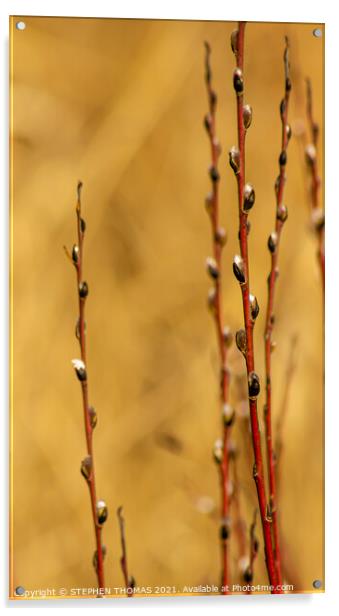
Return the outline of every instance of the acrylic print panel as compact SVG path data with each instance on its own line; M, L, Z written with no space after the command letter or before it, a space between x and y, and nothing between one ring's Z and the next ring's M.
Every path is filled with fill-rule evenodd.
M324 590L323 537L323 134L323 61L324 29L322 24L203 22L28 17L21 16L10 18L11 76L11 542L10 597L22 600L41 597L68 598L265 593L320 592Z

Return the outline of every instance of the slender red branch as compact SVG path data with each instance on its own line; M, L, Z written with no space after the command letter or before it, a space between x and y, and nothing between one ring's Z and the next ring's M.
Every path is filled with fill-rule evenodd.
M79 315L76 327L76 336L79 341L81 360L73 360L74 367L81 385L83 405L84 421L87 451L87 457L82 461L81 471L86 480L89 490L92 514L95 534L96 548L93 559L93 563L96 571L99 587L104 589L104 568L103 564L105 549L101 542L102 526L108 515L106 504L102 501L97 501L96 494L96 484L94 463L92 434L96 423L96 414L94 408L89 406L88 395L88 373L86 359L86 337L85 306L88 293L88 285L83 279L83 249L86 225L84 220L81 216L81 193L82 183L80 181L77 188L77 203L76 208L78 244L74 245L70 257L75 267L76 272L79 309Z
M318 257L322 280L323 292L325 285L325 268L324 227L325 221L323 209L319 202L319 191L321 183L318 168L317 147L319 132L319 126L315 121L313 115L313 102L311 82L308 78L306 81L307 89L307 116L311 137L311 141L305 150L307 165L309 169L311 186L310 184L311 218L312 226L318 237Z
M276 426L275 447L274 447L276 463L275 462L276 489L277 495L279 492L280 480L281 460L282 458L284 441L283 436L284 428L288 411L291 386L295 372L296 364L297 334L291 337L289 356L284 379L284 389L277 421Z
M216 135L216 119L215 115L217 102L217 96L212 87L212 74L210 62L210 46L206 41L205 46L205 79L208 98L209 112L205 117L204 122L210 140L211 152L211 164L209 171L212 186L212 190L205 201L211 222L213 249L213 258L207 259L207 269L214 283L213 289L209 292L209 306L212 312L215 323L220 359L220 395L223 408L223 437L220 449L218 444L215 457L219 465L220 471L221 493L221 523L220 534L222 554L222 594L228 594L229 574L229 564L228 547L230 531L229 516L229 468L228 453L229 431L234 419L234 412L228 403L229 373L227 366L227 347L231 342L230 332L224 329L222 313L222 297L221 264L222 249L226 240L225 231L219 225L219 182L218 161L221 151L220 145Z
M127 553L126 545L125 528L125 521L123 515L123 509L121 505L117 510L117 514L119 523L120 534L122 554L120 562L128 597L133 597L133 589L135 586L135 582L134 578L129 576L128 572Z
M238 454L236 450L230 450L232 463L233 473L233 490L231 503L234 510L234 530L237 538L238 546L238 562L241 563L246 555L246 524L242 515L240 497L240 485L238 473Z
M247 236L249 230L248 221L248 213L254 203L254 190L252 186L245 183L245 139L246 131L251 122L252 110L248 105L244 105L243 91L244 87L243 69L244 59L244 44L245 22L239 22L238 31L232 33L231 42L236 58L237 65L233 75L233 83L236 94L237 112L238 148L232 148L230 152L230 164L237 178L239 215L239 239L241 256L234 259L233 268L235 275L241 286L245 331L241 330L237 334L237 343L245 358L248 378L248 389L254 460L253 474L256 485L264 538L266 565L273 594L282 592L276 588L277 580L271 532L272 519L266 497L259 423L257 409L257 399L260 389L260 380L255 371L253 336L254 322L259 310L256 298L250 294L250 278Z
M276 203L275 231L270 234L268 241L268 247L271 254L271 267L268 279L268 296L266 312L265 335L264 333L265 345L266 393L266 401L264 409L269 486L269 503L272 514L272 519L275 563L278 583L282 584L280 547L278 527L277 502L275 472L275 459L272 438L272 387L271 364L271 354L274 347L272 340L272 335L274 324L274 302L276 283L279 274L278 265L279 249L282 229L287 217L287 209L283 202L286 177L287 149L291 133L291 129L288 123L288 109L291 86L289 64L289 43L286 36L286 44L284 54L285 80L285 93L280 105L280 112L282 127L281 152L279 158L279 174L275 184Z

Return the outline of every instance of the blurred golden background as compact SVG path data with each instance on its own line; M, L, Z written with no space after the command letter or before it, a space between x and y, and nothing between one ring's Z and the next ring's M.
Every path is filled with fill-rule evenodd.
M236 183L228 163L227 150L236 142L235 99L232 84L234 58L228 42L235 23L24 17L26 29L20 32L13 27L20 18L12 18L12 118L13 398L12 402L13 438L13 586L31 588L97 586L91 559L95 547L88 492L79 470L85 450L81 394L70 360L80 355L74 334L77 306L75 274L62 249L76 242L75 191L78 179L83 180L83 215L87 223L84 272L90 291L87 304L88 364L90 400L99 415L94 437L98 497L106 499L110 514L104 529L106 586L123 585L116 507L124 505L129 567L139 585L220 584L219 475L212 458L212 445L221 432L218 393L218 358L214 325L205 305L209 285L204 263L211 250L210 226L203 204L210 185L207 170L211 158L203 121L208 105L203 77L203 40L211 42L214 86L218 94L217 131L224 150L220 160L221 219L229 239L224 251L223 288L225 321L234 331L242 326L241 295L231 267L233 255L238 252ZM257 202L250 215L252 229L249 238L251 285L261 307L255 330L257 371L264 377L263 331L269 258L266 241L274 225L275 205L273 185L278 172L281 132L279 105L284 92L283 54L285 34L289 35L292 84L290 119L294 135L289 146L285 200L290 212L282 237L276 304L275 351L273 358L273 410L276 423L284 391L292 337L298 336L296 360L283 436L284 450L281 464L280 513L286 579L300 590L311 591L313 579L323 580L323 405L322 294L315 239L310 230L307 184L301 135L305 118L305 76L312 78L315 116L320 126L319 160L322 166L323 104L323 39L312 36L313 24L248 23L245 42L245 99L253 108L253 122L247 137L247 180L254 184ZM233 373L231 400L239 412L234 434L240 450L240 500L246 524L250 524L256 499L246 417L242 417L241 381L245 364L234 346L229 356ZM253 582L267 583L262 539ZM239 582L237 542L232 540L232 582ZM261 423L264 392L258 398Z

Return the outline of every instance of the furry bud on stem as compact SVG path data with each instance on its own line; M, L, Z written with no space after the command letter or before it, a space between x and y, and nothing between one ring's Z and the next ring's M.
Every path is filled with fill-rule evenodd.
M220 528L220 538L222 541L226 541L229 537L230 531L229 526L225 524L222 524Z
M215 235L215 240L220 246L224 246L226 244L227 240L227 235L225 229L221 227L220 227L216 230Z
M240 96L243 92L244 87L243 78L243 74L240 68L236 68L234 71L233 76L233 86L238 96Z
M89 415L90 423L92 430L96 427L97 423L97 414L93 406L90 406L88 410Z
M218 266L214 258L210 257L209 256L206 260L206 268L208 273L211 277L211 278L215 280L218 279L219 275L219 271Z
M217 439L215 442L213 450L213 453L215 461L217 464L221 464L223 457L223 443L221 439Z
M250 566L248 566L245 570L243 575L245 583L251 583L253 580L253 574L252 570Z
M214 288L208 289L207 304L210 311L213 312L215 311L216 303L216 289Z
M286 150L282 150L279 157L279 165L281 166L285 166L287 162L287 155Z
M85 299L88 295L89 291L87 282L84 281L80 283L79 288L79 294L80 298Z
M244 263L242 257L238 255L236 255L233 260L233 271L236 278L240 284L244 284L245 282L245 278Z
M232 146L232 147L229 152L229 162L231 167L236 175L239 174L240 168L240 154L238 149L236 146Z
M286 105L285 99L282 99L281 103L280 104L280 114L282 120L283 118L285 113Z
M98 562L98 558L97 551L95 551L93 555L92 563L95 570L96 572L97 570ZM101 548L103 558L105 558L107 551L106 546L102 545Z
M237 53L238 49L238 30L236 29L232 31L230 39L232 52L235 54Z
M229 427L233 424L235 417L235 410L230 404L226 403L223 406L222 413L223 421L225 426Z
M91 456L87 456L82 460L81 465L81 473L86 480L87 481L89 481L91 475L92 467L92 458Z
M253 371L249 373L248 378L248 384L249 398L254 399L259 395L260 391L260 380L258 374Z
M289 141L291 138L292 134L292 130L290 125L288 124L286 124L286 130L285 128L286 132L287 140Z
M87 378L86 368L84 363L82 360L78 359L72 359L72 364L75 370L77 376L80 381L85 381Z
M250 294L249 297L250 305L251 317L254 322L259 313L259 305L257 299L255 295Z
M252 120L252 108L250 105L246 104L243 108L243 121L244 127L246 130L250 127Z
M72 249L72 259L74 264L77 264L79 259L79 247L76 245L74 245Z
M204 118L204 125L207 132L209 134L211 133L212 123L212 118L210 114L206 114Z
M213 182L215 183L219 181L220 177L219 173L216 167L212 165L209 169L209 174L212 181Z
M273 254L275 251L277 246L278 236L276 232L274 230L270 235L268 239L268 247L271 253Z
M243 206L243 210L244 212L248 212L253 206L255 201L255 192L253 187L250 183L246 183L244 187L244 191L243 193L244 197Z
M246 356L247 346L247 340L246 333L244 329L241 329L236 332L236 343L238 350L242 353L244 357Z
M305 149L305 153L306 161L310 166L313 165L316 159L316 149L314 145L313 144L309 144Z
M287 220L288 216L288 211L286 206L282 204L277 209L277 213L276 215L278 220L282 222L284 222Z
M223 340L226 347L229 348L232 344L233 340L233 336L231 331L229 327L225 326L223 330Z
M104 523L107 519L108 515L108 509L105 502L103 500L99 500L96 504L96 509L98 522L100 525Z

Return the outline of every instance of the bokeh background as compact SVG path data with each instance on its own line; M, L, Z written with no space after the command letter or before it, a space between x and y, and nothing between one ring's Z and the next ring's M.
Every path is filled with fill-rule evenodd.
M70 362L79 355L74 329L77 312L76 276L62 249L75 243L75 190L78 179L83 180L83 215L86 220L85 275L90 291L87 307L89 397L99 416L94 438L98 496L105 499L111 512L104 529L106 585L113 586L124 584L119 565L120 547L116 508L124 505L130 570L139 585L219 584L220 569L218 473L212 458L212 445L221 432L218 393L218 356L213 322L206 309L207 279L203 262L211 252L210 225L203 206L208 188L209 143L201 122L208 107L203 78L203 41L211 42L214 86L219 95L218 132L223 148L221 159L221 218L229 238L223 254L224 320L234 331L242 326L241 295L231 267L233 255L238 252L236 184L227 160L227 151L236 141L235 103L231 77L235 61L228 42L235 23L24 17L25 31L14 29L19 18L12 18L12 233L13 283L12 457L13 479L12 522L12 571L14 588L89 587L97 585L91 563L94 541L88 491L78 469L85 450L80 388ZM282 57L285 33L290 37L292 82L290 118L294 135L289 147L285 198L290 216L283 230L276 304L276 350L273 356L273 410L276 423L283 403L292 339L298 337L284 427L279 489L285 579L301 591L311 591L314 579L323 579L323 407L322 290L316 255L316 241L310 229L307 183L303 151L305 141L305 76L311 77L314 93L314 112L320 127L319 161L322 166L323 104L323 39L313 37L314 24L249 23L246 32L245 63L246 102L252 104L254 119L247 138L247 179L255 185L257 201L250 215L252 229L249 238L252 286L262 309L255 328L257 370L264 377L263 335L267 277L270 261L266 243L274 224L274 182L278 172L281 132L279 107L284 85ZM248 527L256 504L244 387L244 363L235 346L229 354L232 372L231 401L238 411L234 437L239 449L239 479L242 514ZM255 583L267 583L262 542L255 568ZM231 557L233 582L240 582L238 546L234 537ZM258 398L261 421L264 396Z

